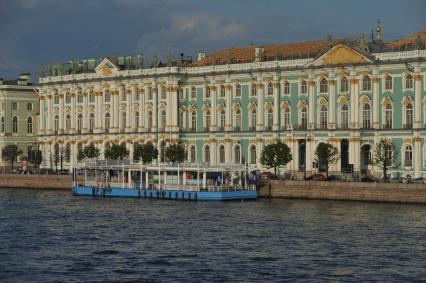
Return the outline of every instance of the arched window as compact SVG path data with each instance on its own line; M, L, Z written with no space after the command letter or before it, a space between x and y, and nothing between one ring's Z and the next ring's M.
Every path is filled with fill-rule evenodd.
M191 99L195 99L196 97L196 88L195 87L191 87Z
M362 112L362 127L367 129L370 128L371 123L370 122L371 107L370 106L368 103L366 103L363 105Z
M235 96L240 97L242 92L241 85L242 84L237 83L236 86L236 91Z
M133 127L137 132L137 130L139 127L139 113L137 110L134 115L134 127Z
M219 163L225 163L225 148L222 144L219 148Z
M291 123L290 122L290 108L288 107L286 107L283 112L283 130L284 130L288 129Z
M195 145L192 145L190 148L190 161L191 163L195 163L196 161L196 152Z
M32 134L33 132L33 122L32 117L28 117L27 122L27 132L28 134Z
M252 131L256 129L256 125L257 121L256 119L257 113L256 109L252 109L251 111L250 120L250 130L252 130Z
M404 166L407 167L411 167L412 165L413 157L413 153L412 146L410 145L406 145L404 149Z
M393 81L391 76L387 76L385 79L385 90L392 90L393 86Z
M321 78L320 85L320 93L327 93L328 91L328 83L326 79L324 77L322 80Z
M191 116L191 126L190 130L195 132L196 130L197 122L196 115L196 111L194 111L196 110L192 111Z
M93 133L93 132L95 125L95 117L94 113L91 113L89 117L89 132L92 133Z
M256 83L252 83L251 86L251 96L256 96L257 94Z
M205 131L209 131L209 129L211 125L211 119L210 110L207 110L205 113Z
M408 74L405 78L405 88L408 89L412 89L413 87L413 76L409 74L409 76Z
M328 119L328 110L326 105L322 105L320 108L320 115L319 119L320 123L320 129L327 129Z
M347 129L349 124L349 113L348 106L347 104L343 104L341 107L340 114L340 128L345 129Z
M164 130L167 122L166 121L166 111L164 110L162 110L160 116L161 117L160 122L160 127L162 130L163 132Z
M250 164L255 164L257 163L256 146L252 145L250 148Z
M290 95L290 84L287 80L284 84L284 94L286 95Z
M239 109L238 108L235 112L235 131L240 131L241 129L241 110Z
M83 116L82 114L78 114L77 123L77 132L80 133L81 133L83 124Z
M110 126L110 113L107 112L105 115L104 122L104 126L105 132L109 132Z
M71 128L71 117L69 114L66 116L65 123L65 129L66 133L70 133L69 132Z
M365 76L363 79L362 90L365 91L371 91L371 78L369 76Z
M269 110L268 108L267 115L267 121L266 126L267 130L272 130L273 122L273 110L271 107Z
M224 110L221 110L220 115L220 130L223 131L224 131L225 127L226 119L226 115Z
M273 85L270 81L267 85L267 95L273 95Z
M122 112L121 115L120 132L123 132L121 133L125 132L126 124L126 112Z
M301 94L307 94L307 84L306 80L302 80L301 83Z
M65 162L70 162L71 156L71 144L69 143L67 143L65 147Z
M385 107L385 115L384 128L387 129L391 129L392 127L392 106L391 104L387 104Z
M204 162L209 163L210 163L210 146L208 145L206 145L204 149Z
M104 100L106 102L110 102L111 98L110 100L110 91L108 90L105 91Z
M56 115L54 117L54 133L57 134L59 130L59 117L60 116Z
M300 121L300 125L302 129L306 129L307 127L308 116L307 113L307 109L306 105L303 105L303 106L300 111L300 116L301 114Z
M151 130L153 123L153 116L152 111L149 110L147 114L147 127L149 131Z
M412 129L413 125L413 107L411 103L410 103L406 105L405 110L405 126L404 128L408 129Z
M348 81L346 77L343 77L340 82L340 91L343 92L348 92L349 87L348 86Z
M236 164L240 164L241 162L241 150L239 145L236 145L234 148L234 163Z
M225 97L226 93L225 91L225 87L226 86L222 85L220 87L220 97Z
M160 88L160 95L161 99L166 99L166 88L163 84Z
M3 133L5 132L5 118L3 117L1 117L1 119L0 132Z

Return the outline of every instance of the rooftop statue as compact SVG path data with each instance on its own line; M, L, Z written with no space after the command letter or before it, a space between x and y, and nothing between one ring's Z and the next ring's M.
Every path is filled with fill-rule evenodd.
M171 52L169 52L167 58L167 66L170 66L168 67L172 66L172 57Z

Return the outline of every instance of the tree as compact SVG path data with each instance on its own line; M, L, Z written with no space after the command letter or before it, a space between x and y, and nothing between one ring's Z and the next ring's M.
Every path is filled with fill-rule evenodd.
M84 153L82 149L80 149L77 154L77 160L80 161L81 161L85 158Z
M152 143L148 142L148 143L140 145L137 145L134 151L134 157L133 157L136 162L140 160L145 164L147 164L151 163L153 159L155 159L158 155L158 150L154 147Z
M177 143L179 144L172 144L168 146L165 150L165 156L166 160L173 163L178 162L183 162L186 158L186 153L185 149L181 143Z
M59 163L61 171L63 170L63 163L65 159L65 149L63 146L59 146L53 150L51 159L52 161L55 165L55 169L57 172Z
M316 162L320 165L321 165L325 166L326 174L327 178L328 176L329 166L334 164L339 160L340 156L338 149L332 145L328 143L323 143L321 142L317 147L315 151L314 160Z
M292 160L292 155L288 146L279 140L278 139L277 143L268 145L263 148L260 162L269 168L274 168L274 174L277 175L277 168L280 166L284 166Z
M371 154L370 164L378 167L382 170L383 174L383 178L384 182L387 182L387 173L390 166L396 166L396 161L395 157L397 152L397 149L394 144L390 141L382 138L381 140L374 145Z
M105 159L118 160L124 159L129 156L129 151L127 150L125 145L117 145L115 144L110 147L111 148L106 148L104 152Z
M86 158L98 158L100 153L100 150L96 148L93 144L89 144L88 146L84 147L82 152L85 159Z
M5 161L11 163L11 169L13 173L14 164L17 160L18 157L22 154L22 150L18 149L18 146L13 144L11 144L4 147L2 152L2 156Z

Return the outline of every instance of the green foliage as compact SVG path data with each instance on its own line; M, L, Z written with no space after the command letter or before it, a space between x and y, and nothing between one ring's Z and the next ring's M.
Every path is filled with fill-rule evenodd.
M80 161L81 161L85 158L83 150L79 150L77 154L77 160Z
M269 168L274 168L274 172L276 176L277 173L277 168L280 166L284 166L292 160L292 155L288 146L280 141L279 139L278 142L274 144L270 144L264 147L262 151L261 158L260 162Z
M10 144L10 145L5 146L2 151L2 157L6 162L10 162L12 171L13 171L13 167L15 162L16 162L18 157L22 154L22 152L19 148L18 150L18 146L14 144Z
M82 152L82 156L78 156L80 157L84 157L83 158L79 160L81 160L85 158L98 158L100 153L100 150L96 148L93 144L89 144L89 145L83 148Z
M144 164L148 164L151 163L153 159L154 159L158 156L158 152L156 148L155 148L151 142L145 144L139 145L135 148L134 153L133 159L137 162L141 159Z
M124 159L124 158L128 157L129 153L129 151L127 150L125 145L118 145L114 144L109 148L105 149L104 153L105 159L118 160Z
M186 153L185 149L182 144L178 143L180 144L172 144L165 148L165 156L166 160L173 163L178 162L183 162L186 158Z
M389 167L393 166L397 166L395 157L397 153L397 149L395 145L390 141L383 138L373 146L371 153L371 158L369 162L371 164L378 167L382 170L383 174L383 179L386 183L387 179L387 174Z
M321 143L323 142L319 143L316 149L314 157L314 161L325 166L326 171L326 175L328 178L328 172L330 165L334 164L339 160L340 156L338 149L332 145L328 143Z

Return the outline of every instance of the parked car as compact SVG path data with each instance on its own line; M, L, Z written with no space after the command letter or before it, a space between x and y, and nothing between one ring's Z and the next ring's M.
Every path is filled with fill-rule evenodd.
M361 177L361 182L376 183L381 183L381 180L378 179L372 176L365 176Z
M400 177L394 177L390 179L390 183L402 183L402 178Z
M331 175L327 178L325 179L328 181L337 181L341 182L345 181L344 177L340 175Z
M265 179L273 179L277 177L272 173L268 171L265 171L259 174L259 176L260 178Z
M312 176L312 180L317 181L321 181L325 180L325 178L323 174L318 173L314 173Z
M413 182L417 184L424 184L426 183L426 179L422 178L424 177L418 177L420 178L415 178Z

